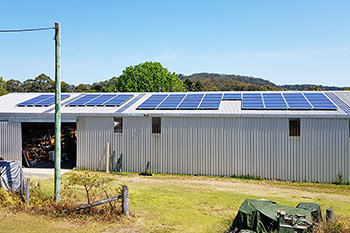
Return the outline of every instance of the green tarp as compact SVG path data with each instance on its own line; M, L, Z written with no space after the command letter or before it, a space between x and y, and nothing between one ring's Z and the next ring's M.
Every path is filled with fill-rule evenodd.
M278 211L284 211L286 215L291 215L295 216L297 215L304 216L308 226L312 226L312 219L310 211L305 210L300 208L296 208L277 204L275 202L264 200L257 200L247 199L241 206L236 216L230 229L230 232L246 232L246 230L257 232L275 232L279 231L279 220L277 215Z
M320 205L316 203L308 202L300 202L296 208L300 208L303 209L310 211L314 222L318 222L322 221L322 217Z

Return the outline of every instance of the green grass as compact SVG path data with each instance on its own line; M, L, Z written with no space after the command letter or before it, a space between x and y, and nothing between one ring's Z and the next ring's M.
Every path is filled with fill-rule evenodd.
M222 232L231 224L236 212L245 199L250 198L256 199L260 198L269 199L283 205L295 206L300 202L316 202L320 204L324 215L326 208L332 208L335 214L343 221L350 221L350 186L327 184L319 184L299 182L289 182L262 180L252 180L229 178L194 176L185 176L156 174L151 177L141 177L136 174L120 175L107 174L100 172L100 176L113 177L113 187L123 183L129 186L130 194L130 204L131 218L124 217L116 222L110 223L95 221L91 223L95 232L107 231L112 232ZM82 220L47 217L48 221L44 221L36 226L38 231L51 228L56 229L62 226L63 233L68 225L75 226L76 221L81 224L80 230L85 231L89 230ZM51 193L53 189L53 179L40 180L41 187ZM5 227L11 224L11 217L6 219L5 223L1 223L3 229L10 229ZM25 219L35 221L36 216L26 215ZM17 225L22 227L26 223L18 221ZM64 222L64 224L54 224L54 222Z

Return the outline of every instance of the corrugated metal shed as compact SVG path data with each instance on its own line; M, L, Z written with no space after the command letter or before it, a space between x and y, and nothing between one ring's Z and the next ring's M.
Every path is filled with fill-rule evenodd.
M21 127L21 123L15 122L0 121L0 157L2 157L8 160L20 160L21 162L22 154L22 146Z
M266 116L273 117L291 117L300 115L304 117L335 117L346 118L350 117L340 107L336 111L306 110L241 110L241 101L222 101L219 110L135 110L138 106L153 94L158 94L156 93L130 93L134 95L134 97L124 104L119 107L70 107L65 105L83 95L85 93L66 93L71 96L63 101L61 111L63 117L67 117L67 121L70 117L85 116L103 116L141 116L145 114L167 116L189 116L218 117L222 116L245 117L262 117ZM0 117L13 115L22 116L47 117L53 116L54 112L54 106L42 107L21 107L15 106L20 102L21 102L32 98L44 93L12 93L0 97ZM343 101L350 106L350 91L339 91L334 93ZM201 92L204 93L235 93L233 92ZM92 93L95 94L104 94L102 93ZM296 92L288 92L292 94ZM271 92L263 92L266 93L273 93Z
M339 171L343 174L345 180L350 180L350 116L338 104L337 110L241 110L241 101L222 101L218 110L135 110L138 106L154 93L133 93L134 97L119 107L69 107L65 105L78 98L83 93L67 93L71 96L62 102L62 121L77 122L78 139L77 148L77 166L82 169L105 170L106 143L109 142L116 155L123 153L123 171L140 172L144 170L146 163L150 160L152 172L190 174L217 175L248 174L254 176L260 176L270 179L319 181L325 182L334 181ZM15 105L20 102L37 96L43 93L14 93L0 97L0 153L6 153L11 158L18 158L21 154L21 129L20 122L53 122L54 107L19 107ZM290 118L300 118L300 137L289 137L289 122ZM162 116L161 134L152 134L152 117ZM350 91L345 91L331 92L343 103L350 106ZM114 133L114 117L123 117L123 133Z

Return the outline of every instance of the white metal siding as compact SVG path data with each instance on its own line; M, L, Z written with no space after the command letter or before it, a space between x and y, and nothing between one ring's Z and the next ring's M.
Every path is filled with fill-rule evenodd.
M81 169L98 170L105 170L106 146L107 142L113 143L113 117L80 117L77 121L77 167Z
M151 153L151 118L141 117L131 117L127 118L123 118L123 133L114 133L114 140L113 149L116 154L116 158L120 156L121 153L123 153L123 169L132 172L138 172L144 170L146 165L146 162L150 160L155 161L157 160L156 156L151 158L151 154L155 155L155 153Z
M214 118L162 117L162 131L160 135L151 134L151 117L124 117L124 133L114 135L114 149L118 154L123 153L126 159L125 171L140 172L144 170L147 161L151 161L151 168L153 172L228 176L233 174L242 175L260 176L270 179L295 180L300 181L304 180L325 182L329 182L336 179L338 172L342 172L345 179L350 180L349 170L350 166L350 145L348 120L342 119L301 119L301 136L297 138L289 137L289 119L285 118Z
M21 156L22 150L22 144L21 123L9 122L4 121L0 121L0 157L2 157L6 160L17 160L22 162L22 154Z
M151 172L168 173L212 175L220 176L243 175L259 176L270 179L280 179L285 180L330 182L336 180L338 172L342 172L344 180L350 180L350 153L349 120L345 119L327 119L313 118L301 119L301 137L289 137L289 118L235 118L185 117L162 117L162 127L161 134L152 134L151 127L151 117L123 117L123 133L113 133L113 118L81 118L78 122L78 167L97 170L104 170L105 143L113 138L112 148L116 153L117 157L123 152L123 171L138 172L144 171L147 161L151 162Z

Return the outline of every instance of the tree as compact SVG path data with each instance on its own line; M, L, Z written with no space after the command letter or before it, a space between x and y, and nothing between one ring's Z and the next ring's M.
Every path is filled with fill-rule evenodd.
M202 91L203 89L203 85L200 80L198 80L195 82L194 82L189 79L185 79L183 82L184 86L186 90L187 91L191 92L194 91L194 92L198 91Z
M200 80L197 80L194 85L193 90L194 91L202 91L203 87L202 82L201 84Z
M76 86L74 91L77 92L91 92L91 86L89 85L84 84L80 84Z
M61 81L61 92L73 92L75 88L74 85L71 85L63 81Z
M109 81L102 81L100 82L94 82L91 86L92 91L97 92L108 92L107 86L108 82Z
M118 78L114 78L116 81L109 86L110 91L121 92L168 92L185 91L185 89L182 82L179 78L175 73L171 73L158 62L147 62L134 66L130 66L125 69L122 74Z
M0 96L3 95L7 94L8 92L6 89L6 84L5 80L1 77L0 78Z
M22 83L20 81L12 79L11 79L7 81L6 82L6 90L11 93L14 92L23 92L23 90Z
M24 81L22 86L25 92L54 92L55 90L55 83L51 78L46 75L42 73L34 79L28 79L25 81Z
M193 82L189 79L185 79L183 82L184 88L185 86L186 91L190 91L189 92L193 91Z

